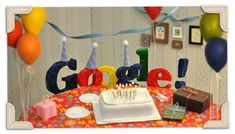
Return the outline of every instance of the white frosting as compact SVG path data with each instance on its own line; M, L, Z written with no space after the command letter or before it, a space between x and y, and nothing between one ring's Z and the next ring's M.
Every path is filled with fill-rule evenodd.
M119 93L114 93L114 95L112 90L106 90L101 93L99 101L100 112L102 117L105 120L103 121L118 120L122 119L131 118L137 120L140 118L150 117L154 117L156 114L157 110L152 98L146 88L136 88L136 93L135 97L133 97L134 95L130 93L128 98L125 95L125 91L131 89L127 89L123 88L125 89L121 89L121 93L123 96L119 94L117 98L117 95L115 99L115 97L113 97ZM120 91L115 90L115 92L120 92Z
M148 92L146 88L123 88L125 89L111 90L106 90L101 93L101 98L105 104L110 105L130 104L146 103L151 101L152 99Z

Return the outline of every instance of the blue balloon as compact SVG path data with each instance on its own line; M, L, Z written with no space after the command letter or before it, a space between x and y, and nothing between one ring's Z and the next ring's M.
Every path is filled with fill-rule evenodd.
M210 66L212 68L217 72L218 72L226 65L227 61L227 41L225 39L219 38L213 38L209 40L206 46L205 51L205 55L207 62Z

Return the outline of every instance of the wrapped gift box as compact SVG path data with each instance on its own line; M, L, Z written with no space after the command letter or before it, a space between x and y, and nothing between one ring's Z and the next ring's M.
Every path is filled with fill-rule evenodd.
M163 118L165 120L181 121L182 121L183 117L184 118L186 111L186 107L176 105L172 104L167 104L163 111L162 119Z
M37 104L37 110L38 116L40 116L43 120L47 120L57 115L56 105L55 102L52 101L48 99L46 100L45 100Z
M174 103L178 102L180 105L188 107L187 108L187 110L190 110L195 112L200 113L204 112L210 105L212 102L212 94L211 94L207 92L202 91L189 87L185 86L183 87L182 87L175 92L174 91L173 98L173 103Z

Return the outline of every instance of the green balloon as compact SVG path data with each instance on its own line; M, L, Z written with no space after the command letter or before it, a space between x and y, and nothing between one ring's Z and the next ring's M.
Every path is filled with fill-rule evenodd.
M200 27L201 33L205 40L207 41L212 38L219 37L221 37L223 33L223 31L220 26L220 18L219 14L215 13L211 13L209 14L210 13L203 15L203 17L201 19L200 23Z

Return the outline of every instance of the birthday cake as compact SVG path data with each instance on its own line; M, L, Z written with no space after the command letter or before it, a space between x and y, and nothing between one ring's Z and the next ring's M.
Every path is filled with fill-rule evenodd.
M101 94L100 93L99 103L98 101L99 105L100 121L102 117L102 120L100 124L108 123L121 122L132 122L141 121L154 120L161 119L157 109L155 105L151 96L146 88L136 87L122 88L118 87L118 89L103 90Z

